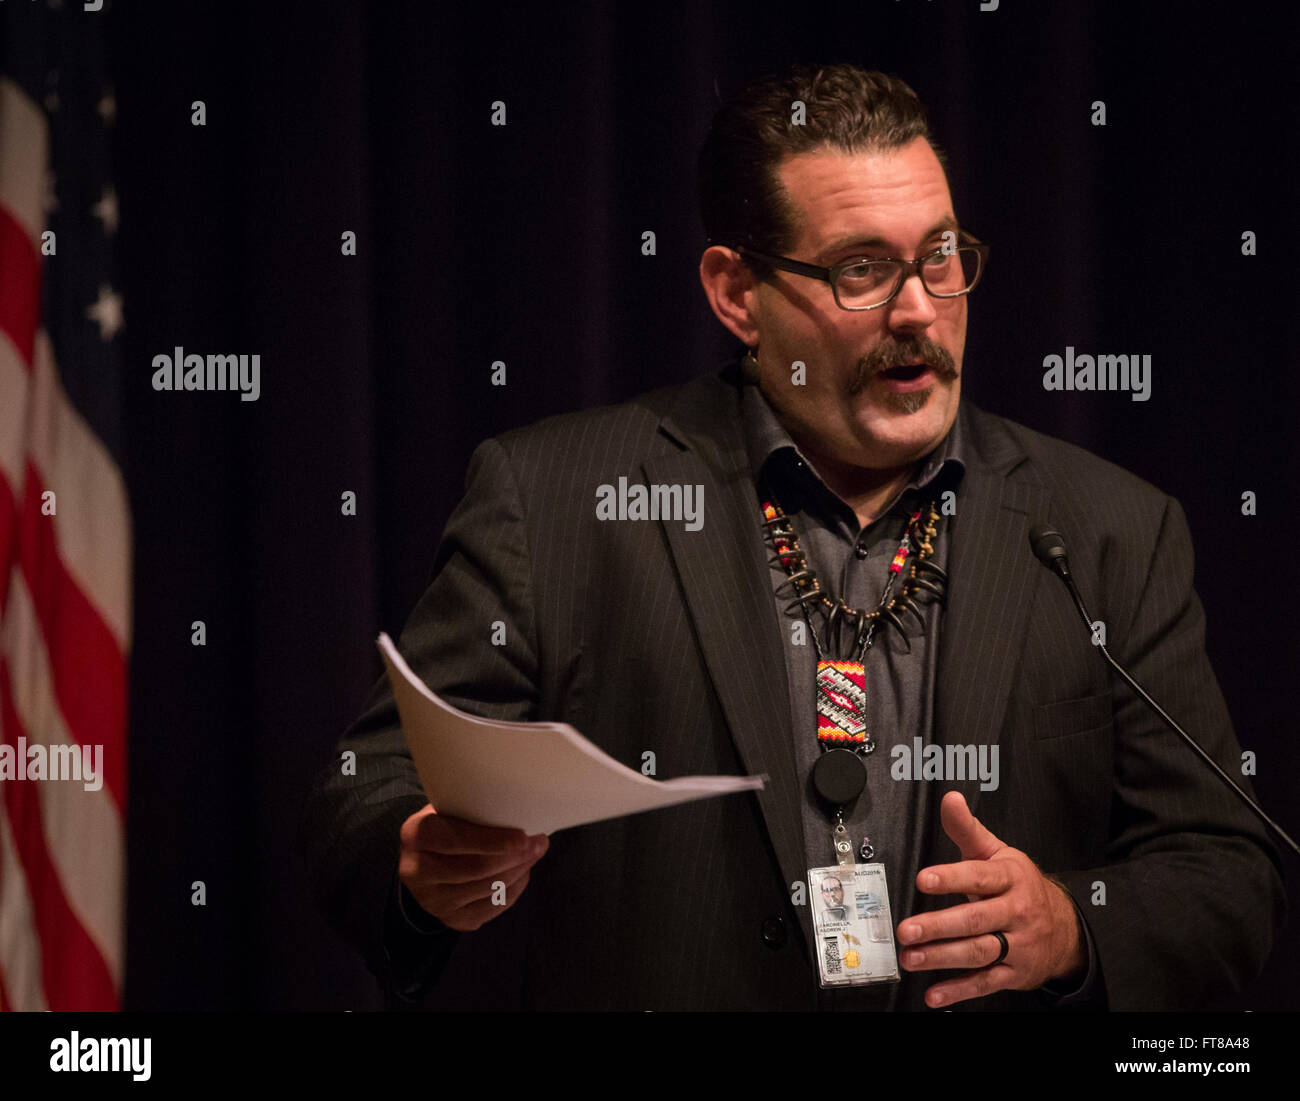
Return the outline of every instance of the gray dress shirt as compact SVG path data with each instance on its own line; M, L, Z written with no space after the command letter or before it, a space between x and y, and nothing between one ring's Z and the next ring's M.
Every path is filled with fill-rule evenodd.
M829 489L783 427L756 382L746 382L741 398L747 452L759 497L772 496L792 521L795 534L824 591L856 608L877 608L889 577L889 567L913 513L934 501L940 518L931 561L947 569L949 543L943 510L959 495L965 464L959 417L936 448L919 462L909 483L872 523L862 527L852 509ZM924 747L933 743L933 714L942 612L939 601L916 602L925 624L904 613L905 638L891 625L879 624L865 658L867 731L875 738L876 750L864 757L867 785L844 816L858 861L866 838L876 850L870 861L885 864L892 926L926 906L915 888L932 801L941 797L944 787L932 781L891 778L892 750L901 744L912 756L917 736ZM775 592L788 576L768 544L772 583L782 625L798 768L805 781L801 810L808 867L835 865L831 834L835 819L814 791L809 774L821 751L816 735L816 670L819 643L826 659L851 659L852 630L843 631L840 649L827 638L824 612L812 612L811 631L788 586ZM899 1009L901 984L891 983L820 993L823 1009ZM1089 937L1089 973L1077 991L1044 991L1052 1005L1082 999L1096 978ZM808 905L821 906L818 883L808 883ZM890 594L897 595L917 548L913 549ZM796 639L794 624L802 624L803 644ZM926 985L941 979L930 974Z

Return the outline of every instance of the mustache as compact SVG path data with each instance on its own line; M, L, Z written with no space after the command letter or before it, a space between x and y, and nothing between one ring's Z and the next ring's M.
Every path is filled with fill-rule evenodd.
M950 381L958 378L954 359L944 347L928 339L921 339L890 343L874 348L859 360L857 375L850 387L850 394L857 394L879 373L892 368L920 362L933 371L937 378Z

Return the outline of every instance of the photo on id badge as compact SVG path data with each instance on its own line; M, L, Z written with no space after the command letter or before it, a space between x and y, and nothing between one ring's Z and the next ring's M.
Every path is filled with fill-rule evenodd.
M858 864L810 869L808 882L814 886L813 915L820 979L823 987L897 981L899 977L884 868L882 864Z

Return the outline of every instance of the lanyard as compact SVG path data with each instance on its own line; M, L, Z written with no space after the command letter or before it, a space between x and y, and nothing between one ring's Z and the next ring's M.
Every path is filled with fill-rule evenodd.
M807 623L817 651L817 738L823 752L812 770L813 787L828 806L835 809L836 826L832 838L839 863L852 863L852 846L843 823L843 813L865 787L865 758L877 744L866 728L866 683L864 659L872 643L877 624L884 622L895 626L910 650L900 613L909 611L925 629L916 601L943 600L947 572L931 561L939 516L934 501L913 513L891 562L888 577L875 611L849 607L842 598L832 599L824 589L800 545L792 523L772 493L762 499L765 531L787 578L776 591L790 587ZM847 622L854 628L849 660L830 659L826 652L838 649L840 625ZM827 612L827 645L823 648L810 615L810 608ZM917 552L899 596L890 595L915 545ZM875 850L864 840L863 855L868 860Z

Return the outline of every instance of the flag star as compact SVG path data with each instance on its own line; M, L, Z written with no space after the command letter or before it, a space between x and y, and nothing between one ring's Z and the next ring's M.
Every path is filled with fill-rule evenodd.
M114 235L118 227L119 221L119 214L117 198L114 189L110 186L106 186L103 191L101 199L92 207L92 213L103 222L105 234L110 237Z
M86 310L87 318L97 322L100 327L101 340L106 341L112 339L123 326L123 298L106 285L100 284L98 301Z
M107 125L114 122L116 115L116 104L115 97L112 91L106 91L100 100L97 106L97 112Z

